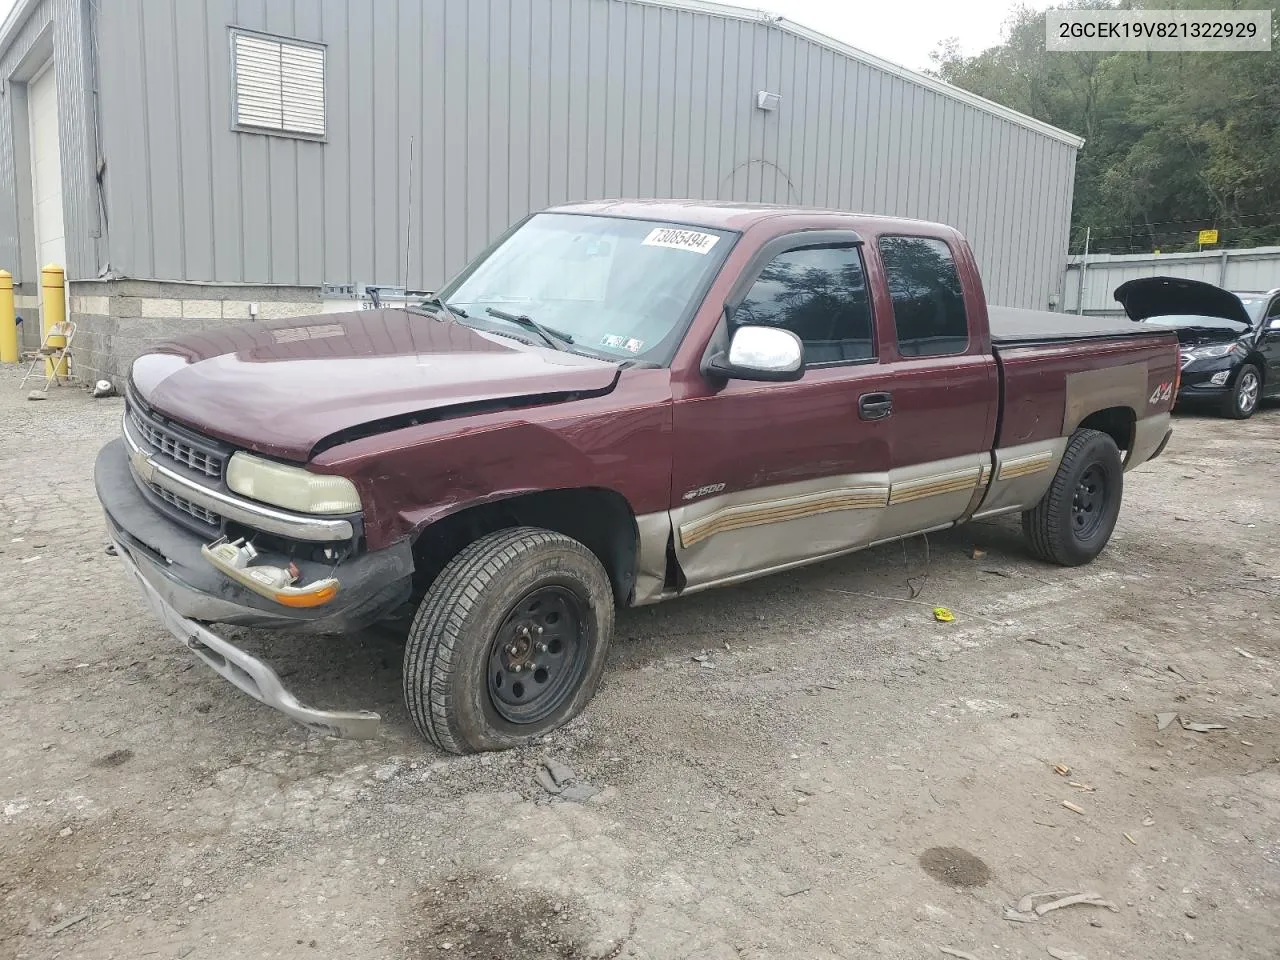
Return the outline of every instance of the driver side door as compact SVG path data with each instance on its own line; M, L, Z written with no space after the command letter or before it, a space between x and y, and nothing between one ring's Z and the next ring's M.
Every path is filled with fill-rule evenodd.
M673 520L674 546L689 592L848 551L874 541L889 500L889 471L894 429L890 376L879 362L875 325L859 241L856 235L833 232L782 237L769 243L744 276L745 294L730 295L730 331L744 325L780 326L796 334L803 344L806 365L802 378L791 382L751 382L731 379L721 385L704 382L694 396L678 397L674 405Z

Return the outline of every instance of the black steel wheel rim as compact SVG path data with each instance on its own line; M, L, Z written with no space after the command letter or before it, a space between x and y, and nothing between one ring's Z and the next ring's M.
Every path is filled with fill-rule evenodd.
M1074 533L1078 539L1087 540L1097 531L1103 521L1108 501L1108 479L1104 467L1098 463L1092 463L1080 476L1073 496L1071 516Z
M588 655L587 606L574 592L562 586L552 585L535 588L513 605L493 640L487 666L487 685L491 705L500 717L513 724L534 724L546 719L572 697L583 677Z

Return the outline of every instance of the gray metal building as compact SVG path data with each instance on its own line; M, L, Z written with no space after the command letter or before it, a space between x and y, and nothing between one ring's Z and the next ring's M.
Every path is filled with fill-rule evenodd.
M80 333L82 376L119 376L147 342L180 330L244 319L297 315L336 307L322 298L322 284L375 283L433 290L517 218L552 203L613 196L718 198L813 205L941 220L962 228L974 243L993 302L1046 309L1059 299L1079 138L791 23L753 11L690 0L19 0L0 33L0 261L19 281L20 302L32 315L40 263L62 257Z

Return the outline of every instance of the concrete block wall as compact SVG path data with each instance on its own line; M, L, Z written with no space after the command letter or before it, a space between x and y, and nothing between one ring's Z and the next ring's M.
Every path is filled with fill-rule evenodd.
M19 348L23 351L33 351L38 349L42 340L38 291L34 282L25 284L15 284L14 290L15 310L16 316L22 320L19 330Z
M314 315L323 311L318 288L298 287L194 284L136 280L73 281L69 305L70 316L78 323L74 346L75 378L86 384L105 378L122 390L134 359L154 345L184 334L252 321L251 304L258 304L257 320L282 319Z

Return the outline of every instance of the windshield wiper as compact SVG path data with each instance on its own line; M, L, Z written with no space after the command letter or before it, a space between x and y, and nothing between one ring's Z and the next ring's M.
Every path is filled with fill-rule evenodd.
M451 318L466 318L468 315L466 311L459 307L452 306L448 304L437 295L434 295L420 302L420 306L432 307L433 306Z
M484 311L491 316L512 323L537 334L543 339L546 344L557 350L565 351L566 345L574 344L574 338L570 335L539 323L527 315L510 313L487 306Z

